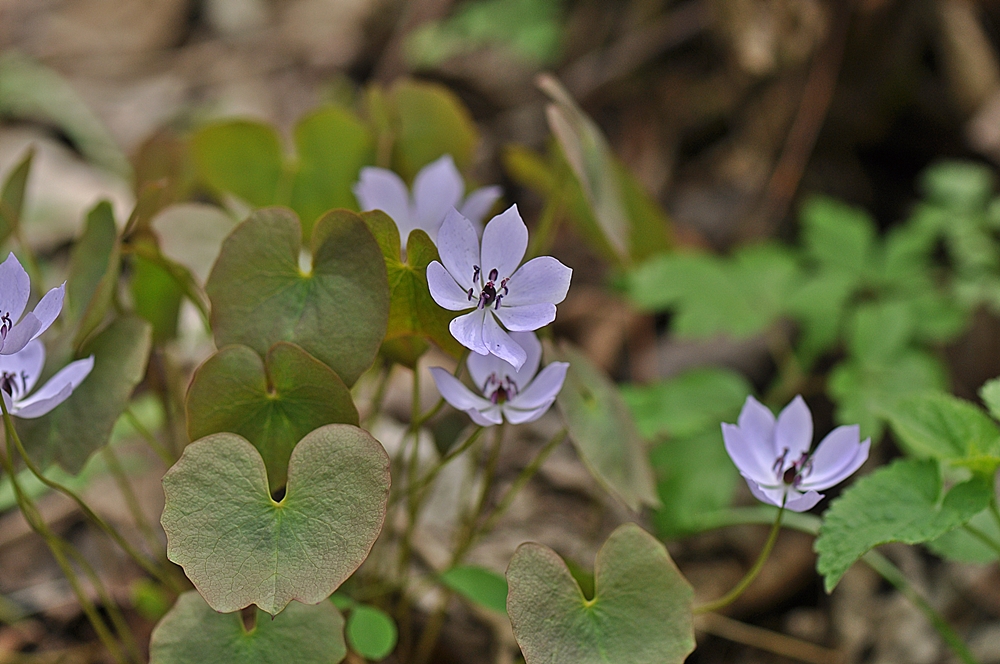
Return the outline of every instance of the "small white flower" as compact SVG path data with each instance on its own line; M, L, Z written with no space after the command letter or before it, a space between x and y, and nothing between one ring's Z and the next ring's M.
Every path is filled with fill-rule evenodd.
M10 414L22 418L36 418L46 414L68 398L74 390L90 373L94 364L93 356L70 363L53 376L39 389L29 396L41 373L45 359L45 347L39 340L30 341L20 352L9 355L0 355L0 391Z

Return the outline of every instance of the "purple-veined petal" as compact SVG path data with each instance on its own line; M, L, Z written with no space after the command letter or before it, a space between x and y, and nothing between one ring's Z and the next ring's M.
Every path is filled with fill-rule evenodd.
M520 409L514 406L512 402L508 402L502 406L503 414L511 424L519 424L529 422L536 420L546 413L551 407L555 400L554 397L533 408L526 410Z
M754 442L757 447L767 448L767 457L771 459L771 464L777 455L774 449L773 441L774 437L775 418L772 412L752 396L748 396L741 410L737 423L746 439Z
M443 398L456 409L466 411L470 409L477 410L484 410L492 405L490 401L473 393L458 379L442 368L433 366L430 370L438 390Z
M802 494L791 498L794 494L790 491L788 500L786 503L785 508L791 511L802 512L809 510L813 507L823 498L823 494L810 490Z
M533 378L538 371L542 355L542 346L534 332L517 331L509 333L512 340L525 351L525 361L520 368L515 370L513 366L507 366L507 374L511 376L516 383L519 389L523 389Z
M7 355L0 355L0 373L13 374L18 382L19 394L23 396L30 393L43 369L46 352L44 346L39 340L32 340L18 353ZM20 383L23 377L24 382Z
M800 487L821 490L837 485L858 470L868 457L870 446L870 439L860 442L860 429L858 425L839 426L829 433L820 443L810 459L812 472L803 478Z
M463 290L443 265L436 261L432 261L427 268L426 276L430 293L435 302L443 308L454 311L460 311L469 309L477 305L478 301L469 300L468 292Z
M362 211L382 210L395 221L401 237L402 246L406 245L406 239L413 226L410 208L409 193L403 180L395 173L386 169L374 167L363 167L360 172L359 180L353 185L353 191Z
M451 156L446 154L422 168L415 177L413 185L413 202L415 215L414 227L423 229L431 238L435 239L442 222L449 211L459 206L464 189L464 184Z
M786 465L798 459L809 451L812 443L813 431L813 425L811 413L801 396L796 396L779 414L774 430L775 450L779 457L787 448L788 452Z
M476 226L481 229L484 218L502 194L502 189L498 186L486 186L473 191L465 200L460 207L460 212Z
M490 310L486 308L482 330L482 339L489 352L512 364L515 369L520 369L525 363L527 356L525 351L499 325Z
M521 391L507 403L512 407L519 410L532 410L540 407L547 402L551 403L556 397L562 388L569 365L565 362L553 362L548 365Z
M483 355L472 353L467 359L466 363L471 378L477 389L481 392L490 376L494 374L501 380L506 376L514 377L516 373L514 367L504 360L492 354Z
M479 238L471 222L453 208L447 214L438 233L436 241L441 261L461 287L466 288L473 286L474 269L479 263L480 254L479 247ZM481 275L476 284L477 295L482 284Z
M499 281L512 276L517 269L527 248L528 236L527 228L521 218L515 204L497 216L493 217L484 230L482 239L481 266L487 279L491 270L497 269Z
M768 487L762 486L754 480L744 475L744 477L751 492L755 498L763 502L780 507L787 491L786 487Z
M509 331L534 331L554 321L556 314L556 305L548 303L543 303L527 305L507 306L504 299L499 308L491 309Z
M27 303L30 293L30 280L26 272L14 254L10 253L0 266L0 316L8 314L12 323L16 323L21 316Z
M454 318L449 325L449 330L454 338L467 348L481 355L489 354L489 349L483 339L483 333L485 310L477 309L469 313Z
M58 287L50 290L38 303L34 308L32 312L36 318L40 321L41 326L39 330L34 334L33 338L38 336L48 328L60 314L63 304L65 292L65 282Z
M40 332L42 325L36 316L32 313L28 313L10 330L0 346L0 355L10 355L18 352L24 348L28 342L35 338Z
M489 407L483 410L470 409L464 410L476 424L486 427L502 423L503 420L500 405L490 404Z
M67 399L75 388L79 386L92 370L94 365L94 357L90 357L72 362L57 373L33 395L27 399L20 400L17 404L19 417L26 418L38 417L45 414Z
M508 282L508 293L503 300L503 304L514 306L542 303L560 303L566 298L573 270L551 256L543 256L532 259L517 269Z
M777 481L776 473L772 470L773 459L766 459L760 453L759 447L754 445L754 441L748 440L742 428L728 423L722 423L722 432L726 450L739 471L746 477L751 478L755 481L766 484Z

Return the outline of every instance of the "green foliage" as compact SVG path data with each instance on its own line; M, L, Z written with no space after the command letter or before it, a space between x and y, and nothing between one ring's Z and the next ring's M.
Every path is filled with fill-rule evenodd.
M967 466L991 477L1000 465L1000 429L983 411L973 404L944 393L923 393L901 401L888 411L891 424L897 439L910 454L919 457L931 458Z
M434 67L455 56L472 53L483 48L497 48L531 66L552 65L559 53L561 32L559 3L555 0L478 0L459 4L453 14L447 19L423 23L409 36L406 43L406 52L411 64L420 67Z
M675 566L664 546L635 524L625 524L614 531L598 553L595 568L595 595L590 601L586 599L561 558L551 549L535 543L522 544L516 551L507 571L509 587L508 610L515 637L528 664L602 664L608 662L631 662L635 664L680 664L695 647L691 611L692 590Z
M27 179L35 153L33 148L29 148L24 157L9 173L6 180L0 188L0 245L19 227L21 218Z
M396 625L390 616L376 607L362 604L355 604L351 609L347 622L345 633L348 643L352 650L368 660L380 661L389 655L395 648L398 635Z
M211 662L215 664L276 664L291 659L300 664L339 664L347 653L344 637L344 620L336 608L328 601L312 606L294 603L281 616L271 617L258 610L253 628L248 632L239 613L216 613L195 591L180 595L175 605L153 631L150 646L150 664L189 664L193 662Z
M188 445L179 461L163 477L165 505L161 521L168 540L167 556L181 567L213 609L227 613L254 604L275 616L292 600L315 604L326 598L364 561L383 524L389 487L389 461L380 443L360 428L336 423L311 432L294 447L289 464L287 491L277 503L269 492L265 466L259 454L246 440L232 433L215 434Z
M550 349L546 354L554 360L566 361L570 364L563 387L556 400L576 449L584 463L598 482L633 510L638 511L642 505L657 506L658 501L645 443L616 387L601 370L594 366L586 356L566 344L556 351Z
M448 326L454 314L438 306L430 296L426 275L427 266L433 261L439 260L437 249L426 233L419 229L412 231L408 239L405 260L401 258L400 236L395 223L382 211L371 211L361 215L378 243L385 261L390 294L389 318L385 338L387 342L415 342L414 337L431 341L454 357L459 357L464 350L450 333ZM404 346L391 346L395 351L392 358L412 368L424 348L418 345L418 352L409 355L399 352Z
M915 460L900 460L878 470L854 484L826 512L815 547L819 557L816 568L824 576L827 592L831 591L850 566L868 550L880 544L897 541L913 544L926 542L964 524L989 504L993 482L979 475L956 485L944 494L939 467L935 461Z
M460 565L449 569L439 575L439 580L444 585L475 604L505 615L508 592L507 581L503 576L485 568L469 565Z
M116 421L128 405L134 389L143 380L151 346L151 326L135 316L118 317L89 340L81 350L79 357L94 355L94 369L68 399L51 412L39 418L16 421L18 432L32 458L43 467L54 461L73 474L78 473L92 453L107 444ZM53 353L47 360L48 366L63 367L67 357Z
M234 120L206 126L191 137L191 153L198 172L208 185L219 192L230 192L258 208L279 202L278 195L284 171L284 161L280 139L274 128L261 123L243 120Z
M984 510L970 519L964 528L958 528L950 531L926 543L928 548L941 557L963 563L986 564L996 561L1000 556L996 547L995 543L1000 541L1000 525L990 510ZM993 544L988 544L972 533L973 530L989 538Z
M247 346L226 346L202 364L193 376L186 400L186 408L189 437L194 440L216 433L231 432L246 438L260 453L268 472L269 486L276 488L285 485L289 457L296 443L311 431L325 424L340 423L358 425L358 414L349 391L336 373L294 344L279 342L269 349L264 360Z
M88 214L83 235L74 246L70 260L70 273L67 281L66 306L70 319L78 325L73 345L79 348L89 336L103 321L111 306L117 285L120 271L120 249L114 217L110 203L102 201Z
M282 208L269 208L257 211L237 227L225 241L205 288L212 302L212 323L217 345L244 344L263 356L273 344L284 340L295 344L333 369L350 386L373 362L386 331L389 308L389 295L385 264L378 244L359 215L340 209L324 215L313 228L311 247L311 269L306 274L299 267L301 229L293 212Z

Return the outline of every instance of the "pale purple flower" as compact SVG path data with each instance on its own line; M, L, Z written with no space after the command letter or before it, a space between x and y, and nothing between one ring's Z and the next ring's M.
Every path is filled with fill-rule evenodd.
M30 295L30 279L14 254L10 253L8 257L0 266L0 356L13 354L19 352L32 340L36 338L49 327L61 311L65 290L65 283L50 291L38 302L33 311L22 316Z
M481 245L472 223L456 210L450 212L441 227L437 241L441 262L431 262L426 271L431 296L442 307L456 312L472 308L473 312L453 318L449 327L452 335L464 346L481 355L494 354L520 370L526 359L526 353L500 325L513 332L537 330L555 319L556 304L565 299L573 271L551 256L536 257L518 268L527 248L528 233L515 205L491 219L484 230Z
M514 332L511 336L526 351L526 360L520 369L516 370L507 362L493 355L469 354L467 365L471 378L483 396L474 393L450 373L439 367L430 368L436 384L443 398L455 408L466 412L476 424L487 426L502 423L504 418L513 425L533 421L543 415L551 406L562 387L569 364L564 362L552 362L536 375L542 354L541 344L533 332Z
M726 450L747 482L752 493L759 500L798 512L810 509L824 496L819 491L836 485L855 472L869 456L870 439L860 442L859 426L855 425L837 427L827 435L810 454L813 432L812 415L800 395L783 409L776 420L771 411L749 395L740 414L737 425L722 423L722 429Z
M483 218L501 195L500 187L490 186L477 189L463 199L465 187L463 180L451 156L446 154L419 171L414 180L412 196L401 178L391 170L374 167L363 167L358 180L352 189L363 211L381 209L395 221L404 248L410 231L421 228L435 241L439 229L447 213L453 208L457 208L480 229Z
M42 371L45 359L44 345L38 340L30 341L19 353L0 356L0 391L10 414L22 418L36 418L46 414L69 397L73 391L90 373L94 364L93 356L72 362L55 374L39 389L29 396Z

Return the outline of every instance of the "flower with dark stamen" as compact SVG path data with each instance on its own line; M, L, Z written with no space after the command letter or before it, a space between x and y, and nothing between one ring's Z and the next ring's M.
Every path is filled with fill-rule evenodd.
M7 409L11 415L22 418L36 418L46 414L69 397L77 386L88 376L94 365L93 356L72 362L59 371L40 388L29 396L42 372L45 359L45 348L39 340L32 340L20 352L10 355L0 355L0 394L6 403Z
M52 323L61 311L65 289L65 284L49 291L38 303L32 311L22 316L30 295L30 281L27 274L12 252L0 266L0 355L9 355L19 352L31 341L43 333Z

